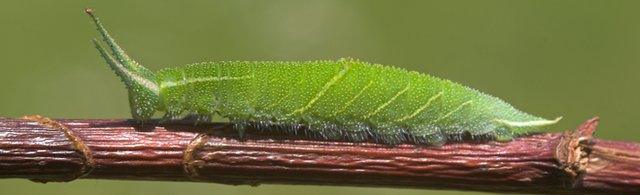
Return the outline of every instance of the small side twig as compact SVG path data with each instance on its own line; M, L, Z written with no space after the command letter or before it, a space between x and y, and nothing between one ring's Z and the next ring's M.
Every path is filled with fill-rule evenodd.
M229 124L218 123L195 126L188 124L162 125L155 123L142 126L123 120L52 120L44 118L16 119L0 118L0 178L24 178L39 181L66 181L76 178L184 181L191 181L257 185L265 183L400 187L534 193L575 192L606 193L640 193L640 144L592 139L598 120L589 120L575 131L540 134L518 138L510 142L464 143L447 144L441 147L429 147L410 145L389 146L382 144L311 140L293 136L265 132L247 131L243 138L239 140Z

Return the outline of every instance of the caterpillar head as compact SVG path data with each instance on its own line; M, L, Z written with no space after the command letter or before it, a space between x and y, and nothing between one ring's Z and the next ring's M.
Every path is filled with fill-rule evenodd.
M100 54L106 61L109 66L121 79L125 84L128 90L131 110L133 118L137 120L144 121L148 120L155 112L159 106L159 88L156 80L156 76L149 70L136 62L130 58L108 33L94 13L92 9L85 9L85 11L92 19L105 43L107 44L111 51L110 54L95 38L93 42Z

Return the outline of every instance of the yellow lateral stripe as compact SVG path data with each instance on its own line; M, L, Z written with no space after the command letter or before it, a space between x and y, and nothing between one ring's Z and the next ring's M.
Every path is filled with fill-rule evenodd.
M527 121L512 121L501 119L495 119L495 121L499 123L504 124L511 127L526 127L539 126L543 126L555 124L563 118L564 117L557 117L556 119L552 120L547 120Z
M454 113L462 109L462 107L469 104L473 102L474 101L471 100L467 101L463 103L459 106L457 107L453 110L441 117L433 121L432 123L436 123L443 119L448 117Z
M170 81L166 81L161 83L161 88L167 88L185 85L193 83L201 82L214 81L238 80L240 80L254 78L254 75L249 75L247 76L234 77L230 76L212 77L208 77L198 78L188 79L178 82Z
M373 84L373 80L370 80L368 84L364 87L353 97L348 101L345 104L340 110L338 110L331 115L331 116L335 116L343 112L357 99Z
M437 94L428 99L428 100L424 105L420 107L412 113L401 118L395 120L396 122L400 122L411 119L420 113L425 109L430 106L433 101L443 95L443 93L442 91Z
M401 95L407 91L410 87L410 84L407 84L405 88L402 90L398 92L391 98L386 102L384 103L375 110L374 112L370 113L363 118L365 119L370 118L370 117L375 115L390 104Z
M351 64L345 64L342 70L339 71L331 80L326 83L320 91L316 94L314 98L313 98L304 106L295 110L287 115L287 116L291 116L298 113L302 113L308 109L321 97L325 94L327 90L343 77L351 68Z

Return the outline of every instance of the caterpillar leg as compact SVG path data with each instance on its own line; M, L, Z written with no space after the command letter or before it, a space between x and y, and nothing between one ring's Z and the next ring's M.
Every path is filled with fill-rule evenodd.
M175 114L171 112L168 112L164 114L161 120L162 121L168 121L175 120L179 120L180 118L178 114Z
M341 132L343 132L345 138L350 141L355 142L363 142L370 138L371 132L371 127L368 125L364 123L352 123L354 124L347 125L343 127L342 126Z
M168 124L177 121L185 122L193 125L196 126L200 124L207 123L211 122L211 118L212 116L208 114L195 114L197 113L188 114L184 116L177 115L169 112L167 112L162 118L159 122L161 124Z
M397 126L379 126L381 127L376 127L376 133L371 135L376 142L391 145L391 146L400 144L406 142L407 138L405 135L405 130Z
M315 137L323 139L332 140L339 140L343 137L343 133L339 129L338 125L332 123L324 122L317 122L313 123L310 123L305 125L312 137Z
M512 132L508 129L504 127L500 127L495 130L495 140L499 142L507 142L513 140L514 136Z
M248 122L244 120L232 120L233 125L233 129L237 131L239 139L244 139L246 130L250 125L249 122Z
M191 113L182 118L182 120L188 121L194 124L194 126L197 126L199 124L207 123L211 122L211 115L207 114L203 114Z
M409 128L408 133L412 136L408 137L415 143L418 144L422 144L434 146L441 146L445 144L447 140L446 137L437 126L431 125L422 125L415 127Z

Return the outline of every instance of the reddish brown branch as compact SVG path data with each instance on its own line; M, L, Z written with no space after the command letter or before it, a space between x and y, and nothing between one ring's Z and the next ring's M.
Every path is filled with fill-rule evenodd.
M0 178L24 178L39 181L63 181L73 178L191 181L257 185L264 183L407 187L466 190L539 193L578 192L621 193L640 192L640 144L599 140L590 138L597 124L597 118L588 121L575 131L534 135L520 138L508 143L462 143L450 144L440 147L424 147L409 145L391 146L369 143L356 143L325 141L316 141L283 135L269 134L249 131L243 140L237 140L237 134L226 124L213 124L197 126L176 124L170 125L147 124L141 127L123 120L65 120L52 121L16 119L0 119Z

